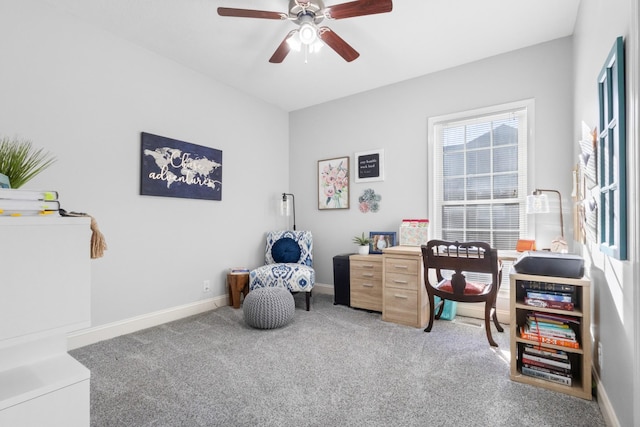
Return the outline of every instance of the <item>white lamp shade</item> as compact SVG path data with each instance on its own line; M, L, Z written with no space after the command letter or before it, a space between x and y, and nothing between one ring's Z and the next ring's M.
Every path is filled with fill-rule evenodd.
M306 45L311 45L317 38L317 30L314 25L309 23L305 23L300 26L299 33L299 37L301 42Z
M537 195L527 195L526 210L527 214L546 213L550 213L549 205L549 201L546 194L539 194Z
M289 200L288 196L287 198L281 198L280 207L280 214L283 216L290 216L291 214Z

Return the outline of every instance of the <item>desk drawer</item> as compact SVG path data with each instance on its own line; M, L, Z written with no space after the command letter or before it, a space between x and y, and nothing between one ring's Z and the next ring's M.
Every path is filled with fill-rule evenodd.
M396 273L413 275L417 275L420 269L419 259L393 258L385 258L385 269L387 273Z
M382 285L383 281L382 272L382 257L378 255L350 255L350 298L352 307L376 311L382 312Z
M416 291L418 290L419 283L418 282L418 275L401 274L388 272L385 275L385 287Z
M352 307L382 312L382 287L381 280L376 281L357 278L356 279L352 278L350 286L350 298Z
M351 261L350 269L351 273L351 277L356 277L370 278L374 277L381 278L382 274L382 262L356 261Z
M414 291L392 288L384 288L384 303L383 320L415 327L420 327L418 320L418 313L419 315L417 293L418 292Z

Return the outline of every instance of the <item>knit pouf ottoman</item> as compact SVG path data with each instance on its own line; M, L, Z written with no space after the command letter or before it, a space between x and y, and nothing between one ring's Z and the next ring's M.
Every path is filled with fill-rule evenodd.
M287 324L293 317L295 310L295 304L293 296L287 289L280 287L264 287L251 290L244 299L243 308L243 312L245 321L249 326L262 329L272 329L281 327Z

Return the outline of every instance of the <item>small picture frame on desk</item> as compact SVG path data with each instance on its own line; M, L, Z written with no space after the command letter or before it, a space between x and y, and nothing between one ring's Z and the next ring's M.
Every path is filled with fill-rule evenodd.
M10 181L8 176L1 173L0 174L0 188L11 188Z
M389 232L372 231L370 234L370 248L369 253L376 254L382 254L384 249L389 247L396 246L396 232Z

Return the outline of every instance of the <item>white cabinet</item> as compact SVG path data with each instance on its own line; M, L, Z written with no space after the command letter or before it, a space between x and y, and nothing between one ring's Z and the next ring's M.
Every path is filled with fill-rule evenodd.
M90 326L90 218L44 217L0 217L0 425L25 426L57 425L74 426L89 426L89 390L90 372L67 353L67 333Z

